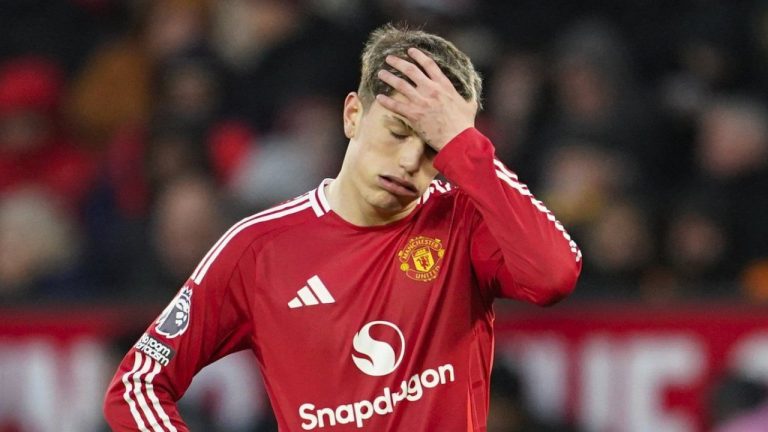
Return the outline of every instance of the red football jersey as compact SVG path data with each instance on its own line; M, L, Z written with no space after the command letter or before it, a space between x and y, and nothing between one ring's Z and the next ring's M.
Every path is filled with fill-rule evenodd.
M493 355L493 298L506 297L543 305L555 302L572 291L581 268L581 254L560 223L494 155L492 143L472 127L453 139L434 159L435 166L452 184L434 181L408 217L384 226L362 227L349 224L330 209L324 194L325 181L314 191L238 222L214 245L167 308L124 358L108 390L104 410L114 430L187 431L175 405L201 367L243 348L254 350L281 431L323 430L418 431L484 431L488 409L489 379Z

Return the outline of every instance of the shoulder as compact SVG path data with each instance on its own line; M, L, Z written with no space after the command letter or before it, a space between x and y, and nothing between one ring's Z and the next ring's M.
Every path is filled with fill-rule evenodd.
M424 204L431 200L433 201L438 200L455 199L458 192L458 188L450 183L449 182L435 179L430 184L426 191L422 196L419 203Z
M433 180L421 199L423 210L421 211L422 217L430 219L434 223L438 223L438 221L456 222L463 219L471 220L475 218L476 213L476 208L465 192L456 185L442 180Z
M317 200L316 189L247 217L234 224L224 235L224 239L237 239L246 243L250 243L261 238L267 237L271 234L316 219L324 213L320 208Z
M296 226L302 225L319 217L315 192L314 190L292 199L284 202L245 218L236 223L225 232L207 253L192 275L192 279L197 283L204 277L214 262L221 263L233 263L238 261L245 251L257 244L269 239L273 235Z
M230 231L241 233L248 238L256 238L277 230L304 222L308 219L314 219L318 217L317 211L314 209L315 203L311 195L315 191L311 191L300 196L283 202L272 207L247 217L243 219L233 226Z

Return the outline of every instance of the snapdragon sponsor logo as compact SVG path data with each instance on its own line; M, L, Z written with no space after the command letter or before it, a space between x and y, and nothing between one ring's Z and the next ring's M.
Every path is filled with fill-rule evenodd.
M405 340L402 332L395 324L385 321L374 321L366 324L353 338L353 347L357 354L353 353L352 358L355 365L364 373L371 376L383 376L392 373L401 363L405 349ZM389 336L393 342L397 342L397 348L390 343L382 340L378 340L371 336L371 332L379 330L381 336Z
M382 392L371 400L366 399L337 406L318 408L313 403L304 403L299 408L299 415L303 421L301 425L303 430L309 430L353 423L359 428L363 427L366 421L376 415L384 416L392 413L400 402L407 401L414 402L419 400L423 397L425 389L430 389L455 381L454 369L452 364L446 364L434 369L427 369L419 374L415 374L408 379L401 382L398 388L392 389L385 387Z
M175 354L175 351L167 345L159 341L153 337L145 333L144 333L140 339L135 345L135 348L146 355L155 360L163 366L167 366L168 364Z

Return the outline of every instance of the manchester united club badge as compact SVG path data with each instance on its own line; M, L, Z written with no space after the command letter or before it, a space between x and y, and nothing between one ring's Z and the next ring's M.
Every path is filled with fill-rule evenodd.
M445 253L445 249L440 239L435 239L423 236L419 236L409 240L405 247L398 253L398 257L401 262L400 269L410 278L417 281L427 282L435 279L440 271L442 260Z

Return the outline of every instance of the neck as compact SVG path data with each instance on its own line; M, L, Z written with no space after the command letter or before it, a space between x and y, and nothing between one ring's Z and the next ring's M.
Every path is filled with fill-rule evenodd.
M369 203L361 190L347 177L343 169L339 174L325 189L326 197L331 208L339 217L354 225L364 227L385 225L402 219L409 215L416 206L418 201L413 201L403 208L395 210L390 210L377 207Z

